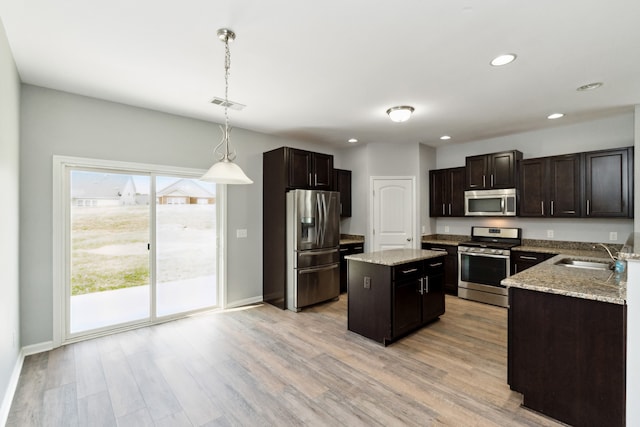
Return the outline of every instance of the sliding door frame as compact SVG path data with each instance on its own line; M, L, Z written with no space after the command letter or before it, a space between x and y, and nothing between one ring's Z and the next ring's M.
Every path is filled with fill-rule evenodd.
M106 330L100 330L80 336L69 336L68 312L70 301L68 289L70 275L68 257L70 247L70 225L68 220L70 216L70 194L69 169L86 169L117 173L128 172L134 174L149 175L152 194L155 194L155 177L160 175L181 177L193 179L201 176L207 171L198 169L97 159L53 155L53 210L52 214L53 240L53 288L52 335L54 348L69 343L126 330L163 322L186 316L194 312L183 313L159 318L155 318L155 276L156 272L155 245L155 201L150 199L150 211L151 221L150 240L152 244L152 251L150 255L150 288L152 295L150 306L151 311L149 319ZM218 294L217 299L219 308L226 308L226 284L226 210L226 185L217 184L216 189L216 281Z

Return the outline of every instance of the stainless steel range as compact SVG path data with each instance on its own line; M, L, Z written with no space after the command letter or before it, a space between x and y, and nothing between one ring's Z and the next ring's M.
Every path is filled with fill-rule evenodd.
M521 244L521 228L481 227L471 227L471 240L459 244L458 249L459 268L458 277L458 297L504 307L508 307L508 296L507 289L500 284L501 280L510 276L510 249Z

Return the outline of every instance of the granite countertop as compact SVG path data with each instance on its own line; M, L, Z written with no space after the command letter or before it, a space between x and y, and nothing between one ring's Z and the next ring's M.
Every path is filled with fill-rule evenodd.
M502 280L501 284L506 286L587 299L610 303L621 304L626 304L626 272L618 276L614 271L606 270L581 269L555 265L557 261L567 257L576 258L587 261L610 261L610 258L576 256L565 252L526 270Z
M366 253L350 255L345 256L345 259L389 266L394 266L416 261L444 256L444 252L416 249L390 249L381 251Z
M433 235L423 235L421 241L423 243L435 244L444 245L457 246L462 242L470 240L469 236L460 235L438 234Z
M340 245L357 244L364 244L365 241L364 236L360 235L342 234L340 236Z

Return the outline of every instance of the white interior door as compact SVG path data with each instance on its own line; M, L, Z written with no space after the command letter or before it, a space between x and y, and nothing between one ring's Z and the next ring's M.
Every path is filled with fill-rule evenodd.
M372 227L370 233L372 240L372 251L400 248L415 248L414 230L415 226L415 177L373 177L371 182L372 190L371 194L372 200L371 207L372 217L370 223Z

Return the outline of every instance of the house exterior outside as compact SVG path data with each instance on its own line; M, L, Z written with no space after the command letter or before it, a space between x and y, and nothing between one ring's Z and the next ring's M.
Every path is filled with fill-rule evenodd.
M203 205L210 204L215 204L216 199L213 193L199 185L195 181L188 179L182 179L166 187L157 191L156 203L163 205L199 204Z

